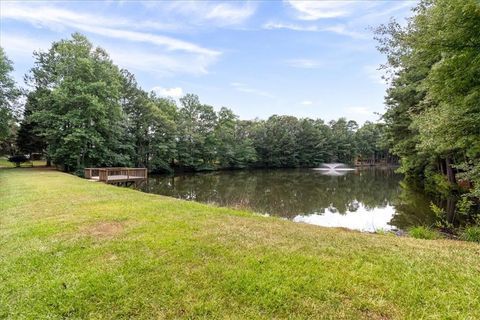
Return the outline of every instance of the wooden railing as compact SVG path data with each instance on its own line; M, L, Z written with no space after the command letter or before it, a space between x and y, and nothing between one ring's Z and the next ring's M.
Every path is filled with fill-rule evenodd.
M97 168L85 168L84 170L84 174L85 178L90 179L95 176L99 176L99 169Z
M85 168L84 171L85 178L98 180L103 182L116 181L132 181L146 179L147 177L147 168L136 168L114 167L109 167L107 168Z

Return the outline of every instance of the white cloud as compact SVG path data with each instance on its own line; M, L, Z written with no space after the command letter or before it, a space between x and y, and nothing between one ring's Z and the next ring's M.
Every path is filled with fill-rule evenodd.
M274 98L274 95L271 94L265 91L249 87L248 85L243 83L237 82L233 82L229 84L238 91L241 92L253 94L261 96L270 98Z
M347 108L347 112L350 114L363 115L372 115L373 113L374 112L365 107L349 107L351 108Z
M255 13L255 9L253 6L249 5L241 6L243 7L234 6L230 3L222 3L212 7L206 16L207 19L218 20L224 23L229 24L238 24L243 22Z
M338 34L354 38L365 39L371 37L368 34L355 31L349 30L346 25L339 24L325 27L321 28L315 25L302 25L290 23L272 22L266 22L262 27L269 30L280 29L285 29L294 31L307 32L329 32Z
M385 6L385 8L379 8L375 6L383 3L379 1L378 3L373 2L369 7L375 7L375 10L371 10L371 11L364 14L357 18L357 22L362 21L363 23L376 24L384 18L390 16L394 13L400 11L408 12L410 10L418 3L416 0L401 0L397 1L391 1L388 6ZM395 5L391 4L395 3Z
M309 69L313 69L318 68L322 66L322 63L319 61L314 60L310 59L291 59L286 61L287 65L292 66L290 67Z
M416 5L417 1L415 0L378 1L341 0L329 1L331 0L319 0L315 1L311 0L304 1L298 0L285 0L295 11L297 19L310 21L331 18L341 18L355 15L355 19L371 21L383 16L389 15L394 12Z
M130 21L80 13L46 6L24 5L17 3L8 3L8 5L2 4L1 19L10 19L27 22L39 27L45 27L57 31L69 28L75 30L98 35L107 38L119 39L124 42L140 42L158 47L145 49L140 52L133 52L125 49L130 45L116 45L111 51L106 47L115 62L125 67L132 67L160 75L169 75L177 72L193 74L204 74L208 72L208 67L216 61L221 52L199 46L193 43L167 36L144 32L131 30L135 24ZM13 45L22 48L21 41L13 41ZM122 51L115 49L122 46Z
M184 95L183 90L181 87L166 88L158 86L152 88L152 90L161 96L175 98L177 99L183 96Z
M120 49L116 46L98 44L107 50L114 63L131 71L138 70L152 73L159 77L171 76L179 73L184 74L200 75L208 73L208 68L214 61L212 57L200 55L193 55L186 53L178 53L174 55L168 54L162 54L154 52L131 50ZM27 57L32 56L32 52L40 49L46 51L51 45L51 41L45 39L33 38L17 34L3 34L0 38L0 45L6 50L8 55L17 55Z
M101 26L116 27L123 27L129 29L167 30L169 31L182 29L185 27L175 23L171 23L148 20L139 20L133 21L117 16L108 17L97 14L93 15L85 12L75 12L60 8L47 5L41 2L31 2L27 5L16 2L1 2L0 16L18 20L28 21L37 26L47 26L54 30L63 30L65 21L69 21L70 23L93 24Z
M371 38L371 35L366 33L362 33L357 31L349 30L349 28L345 25L339 24L323 28L322 31L327 31L342 35L352 37L350 38L362 39L366 39ZM354 29L355 28L350 28L350 29Z
M146 5L151 7L154 6L165 12L188 19L187 23L191 23L196 25L223 26L228 26L242 24L256 12L256 5L252 2L243 3L229 2L224 2L220 3L211 1L175 1L173 2L147 2Z
M307 1L287 0L286 2L293 8L297 11L297 18L304 20L316 20L320 19L341 17L350 15L353 9L352 6L359 2L355 1L346 1L348 0L340 1Z
M268 30L279 29L286 29L296 31L319 32L320 30L317 26L313 25L307 26L303 26L296 24L288 23L272 22L268 22L263 25L264 30L265 29L270 29Z
M305 100L300 103L303 105L312 105L313 103L313 102L309 100Z
M43 39L26 37L22 35L18 34L10 34L3 33L0 37L0 45L6 50L8 54L13 53L24 56L31 56L34 51L41 49L46 49L50 46L50 42Z
M119 50L119 48L106 46L105 48L115 63L124 68L129 69L139 70L151 73L159 77L173 76L180 73L185 74L200 75L208 73L208 69L213 62L212 57L200 55L182 54L162 54L154 52L150 52L133 50Z
M216 56L220 54L220 52L204 48L188 42L165 36L120 29L104 28L96 26L91 26L79 24L73 24L72 26L78 29L107 37L115 38L137 42L145 42L164 47L168 50L177 50L212 56Z
M162 46L169 50L181 50L195 53L215 55L220 53L216 51L200 47L192 43L165 36L148 33L132 31L125 29L115 28L121 26L129 27L135 23L124 20L111 19L99 16L94 16L86 14L81 14L66 10L49 7L34 7L18 5L7 5L2 7L1 15L3 19L7 18L17 20L29 22L37 26L43 26L55 30L62 29L69 27L103 36L122 39L139 42L147 42L155 45Z
M303 20L303 23L308 22L315 22L319 23L322 19L322 25L307 25L295 23L279 23L272 22L266 23L263 27L266 29L286 29L298 31L321 32L331 32L342 35L360 39L370 38L372 35L364 30L369 25L376 25L387 22L385 18L396 12L408 10L418 2L414 0L380 1L364 1L346 0L330 1L326 0L310 1L284 0L294 12L294 17L298 20ZM324 20L328 18L344 19L344 24L325 25L332 20Z

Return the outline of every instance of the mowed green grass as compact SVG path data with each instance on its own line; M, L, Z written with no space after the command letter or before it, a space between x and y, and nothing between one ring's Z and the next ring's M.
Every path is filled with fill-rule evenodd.
M35 167L41 166L45 166L46 165L46 161L44 160L32 160L34 161L23 163L22 162L21 167L32 167L32 165ZM0 168L11 168L15 167L15 164L11 162L9 162L7 158L0 157Z
M147 319L198 318L266 319L277 318L320 319L480 319L480 244L446 240L421 240L384 235L375 235L306 225L229 209L219 208L92 182L52 170L26 169L0 169L0 318L23 319Z

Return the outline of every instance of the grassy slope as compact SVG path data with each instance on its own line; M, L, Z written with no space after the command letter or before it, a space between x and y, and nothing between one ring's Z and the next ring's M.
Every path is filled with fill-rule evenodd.
M58 172L39 169L2 169L0 176L0 317L41 319L46 318L244 318L364 318L368 319L421 318L480 318L480 245L444 240L420 240L323 228L253 215L249 213L182 201L88 181Z

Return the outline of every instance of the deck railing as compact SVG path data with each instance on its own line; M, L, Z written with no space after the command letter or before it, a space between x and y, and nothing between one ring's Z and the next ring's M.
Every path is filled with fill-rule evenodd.
M131 181L145 179L147 178L147 168L136 168L114 167L109 167L107 168L85 168L84 171L85 178L97 180L104 182L115 181Z

